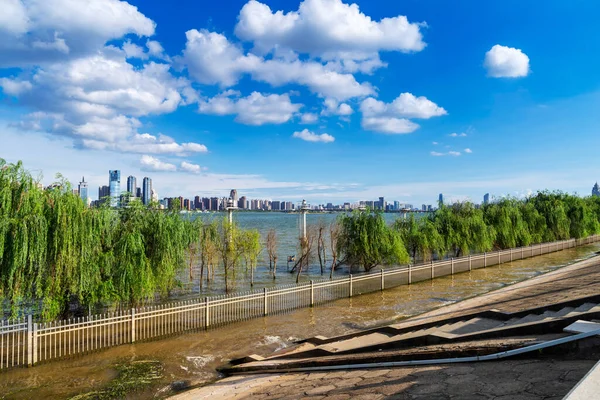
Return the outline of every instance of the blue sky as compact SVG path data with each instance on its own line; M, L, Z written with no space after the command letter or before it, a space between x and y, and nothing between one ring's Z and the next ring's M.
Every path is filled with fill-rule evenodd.
M546 188L587 194L598 177L595 167L598 152L600 44L595 26L600 9L598 2L510 1L505 2L408 0L394 2L323 0L288 1L278 0L210 2L185 0L172 5L163 1L71 0L5 0L0 28L0 156L12 162L22 159L30 170L43 171L46 183L59 171L75 183L84 174L92 189L107 182L109 169L121 169L122 175L151 176L159 196L226 195L231 187L248 196L295 201L306 198L313 203L366 200L380 196L417 205L434 203L440 191L449 199L480 201L484 193L520 195Z

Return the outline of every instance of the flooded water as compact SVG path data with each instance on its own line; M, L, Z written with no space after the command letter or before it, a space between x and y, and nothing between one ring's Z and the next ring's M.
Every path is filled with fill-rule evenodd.
M235 212L234 217L235 222L243 229L254 229L259 231L264 239L269 230L275 229L277 238L277 252L278 258L276 279L274 280L268 265L268 257L264 249L261 254L254 275L255 284L253 288L272 287L279 284L295 283L296 275L288 272L288 267L292 267L293 263L288 265L286 261L288 257L299 254L298 248L300 229L300 214L272 212ZM184 298L188 295L201 293L207 295L222 294L224 290L224 281L222 272L218 267L213 282L204 282L201 289L199 282L200 267L196 265L193 269L193 278L190 282L188 272L184 270L180 277L185 289L176 296ZM307 218L307 226L315 226L321 223L325 225L325 243L329 248L328 229L331 224L341 213L308 213ZM235 291L251 290L249 273L240 266L235 281ZM320 278L321 272L318 260L314 259L308 269L302 272L301 281ZM202 214L191 214L193 218L202 218L208 221L227 217L225 213L204 213ZM389 225L399 218L403 218L403 214L397 213L383 213L384 218ZM325 275L329 276L329 269L331 261L328 249ZM346 269L340 269L337 274L347 273ZM417 218L426 214L416 213Z
M18 369L0 373L0 397L17 399L44 398L66 398L101 387L115 377L115 363L138 360L159 360L164 368L164 377L143 391L133 393L127 398L138 399L167 396L171 382L185 381L192 385L198 385L212 381L218 377L215 368L234 358L252 354L266 355L275 350L289 345L296 340L317 335L333 336L392 322L467 298L472 297L538 275L591 256L600 249L600 244L596 244L446 277L337 301L317 308L298 310L287 314L256 319L227 326L213 330L197 332L153 342L122 346L77 358L49 363L26 369Z

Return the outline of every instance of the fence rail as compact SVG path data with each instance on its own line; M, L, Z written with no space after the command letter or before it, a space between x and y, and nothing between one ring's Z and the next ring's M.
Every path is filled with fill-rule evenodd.
M286 312L299 308L315 306L339 299L454 274L557 251L600 241L600 234L585 238L553 242L413 265L384 269L369 273L312 281L296 285L283 285L273 288L209 297L202 299L132 309L126 312L110 313L50 322L34 323L31 314L23 319L0 321L0 370L20 366L31 366L39 363L94 351L137 341L146 341L189 331L208 329L248 319Z

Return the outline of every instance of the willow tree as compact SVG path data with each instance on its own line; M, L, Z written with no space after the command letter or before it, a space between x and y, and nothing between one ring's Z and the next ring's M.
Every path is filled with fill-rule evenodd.
M204 269L206 269L206 281L209 282L212 276L214 278L214 267L218 257L218 248L217 243L219 239L217 221L212 221L204 224L203 223L200 247L200 288L202 288Z
M219 255L224 274L225 288L226 293L229 293L235 284L236 274L244 249L241 242L242 238L240 229L236 226L235 222L230 224L227 219L223 219L218 226L218 240L216 241L217 251Z
M497 248L502 249L512 248L520 246L529 246L532 242L532 236L527 223L522 214L521 200L510 198L505 198L484 207L484 218L486 223L494 228L495 234L495 238L494 243Z
M569 236L572 238L581 238L589 236L598 232L600 224L599 225L598 217L595 213L589 201L577 196L569 195L563 195L563 202L566 209L566 213L570 223L569 228Z
M406 263L410 260L399 233L386 224L382 214L378 212L373 213L369 212L355 211L349 214L339 216L340 232L338 246L342 259L342 263L348 265L352 268L357 266L362 267L365 271L369 271L379 265L388 265Z
M542 241L548 242L557 240L568 239L570 235L570 227L571 223L567 215L565 205L562 199L562 193L556 192L543 191L528 199L534 206L539 213L545 218L546 224L546 229Z
M245 230L240 233L239 240L239 245L241 248L241 253L245 263L246 271L250 271L251 280L249 285L254 286L254 271L258 262L258 259L262 251L262 247L260 239L260 232L256 230Z
M446 243L445 248L451 252L453 257L457 257L475 252L482 252L492 250L495 233L494 228L485 224L482 210L477 208L470 202L456 203L449 206L443 206L435 212L433 219L439 233L445 239Z

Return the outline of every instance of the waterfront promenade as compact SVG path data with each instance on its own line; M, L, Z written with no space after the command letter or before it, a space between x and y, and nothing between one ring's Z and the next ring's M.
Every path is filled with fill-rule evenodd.
M347 399L351 398L378 399L383 398L418 399L558 399L565 395L600 358L600 352L596 346L570 354L536 355L526 359L513 359L475 364L445 365L375 369L360 369L323 372L256 375L236 375L207 386L173 396L174 400L185 400L211 398L230 399L251 399L275 398L287 399L310 398ZM598 294L600 290L600 255L543 275L473 298L410 318L395 326L410 326L489 309L507 312L514 312Z

